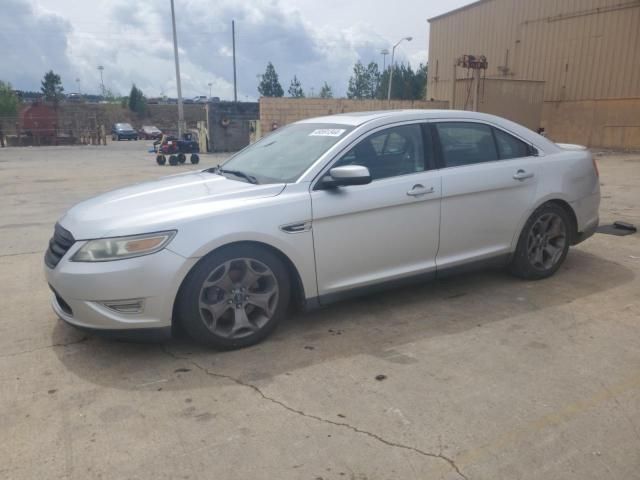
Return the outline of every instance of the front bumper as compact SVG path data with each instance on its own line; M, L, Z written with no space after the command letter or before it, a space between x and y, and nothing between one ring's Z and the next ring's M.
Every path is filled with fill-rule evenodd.
M187 259L167 249L154 254L135 258L108 262L72 262L68 260L85 242L76 242L53 270L45 265L45 276L54 293L52 297L52 308L61 319L72 325L83 329L98 330L104 332L155 329L170 329L172 324L173 306L182 280L198 259ZM142 302L141 311L127 312L115 310L112 305L134 300Z

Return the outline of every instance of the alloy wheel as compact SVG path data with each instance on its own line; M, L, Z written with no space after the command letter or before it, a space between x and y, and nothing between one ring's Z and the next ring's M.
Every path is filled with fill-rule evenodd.
M527 253L530 264L534 267L540 270L548 270L553 268L561 258L567 242L567 233L565 223L561 217L554 213L545 213L538 218L529 231L527 242Z
M246 337L253 334L266 325L273 316L278 304L279 290L278 283L274 274L268 266L258 260L250 258L237 258L225 262L216 267L202 285L199 296L199 306L200 316L204 324L212 333L223 338L234 339Z

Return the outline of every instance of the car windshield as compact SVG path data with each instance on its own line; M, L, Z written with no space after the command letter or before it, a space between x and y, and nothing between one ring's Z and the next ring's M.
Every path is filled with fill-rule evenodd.
M131 125L127 123L118 123L120 124L116 124L116 128L125 130L131 130L133 129Z
M304 171L308 168L324 153L354 128L348 125L338 124L323 124L301 123L287 126L270 134L259 141L238 153L222 165L222 170L229 170L238 171L255 178L260 183L288 183L296 181Z

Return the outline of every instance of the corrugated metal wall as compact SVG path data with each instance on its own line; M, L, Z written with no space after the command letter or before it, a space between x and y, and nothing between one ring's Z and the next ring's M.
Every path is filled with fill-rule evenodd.
M483 0L475 4L430 20L429 67L429 97L445 100L451 99L451 81L455 59L464 54L485 54L489 62L488 77L497 77L546 81L544 101L556 101L640 97L640 0ZM458 68L458 78L465 78L466 71Z
M487 78L481 81L479 94L478 111L492 114L507 118L534 130L541 126L543 104L544 82L533 81L498 79ZM473 79L458 79L456 83L456 91L455 104L453 108L461 110L471 110L473 102Z

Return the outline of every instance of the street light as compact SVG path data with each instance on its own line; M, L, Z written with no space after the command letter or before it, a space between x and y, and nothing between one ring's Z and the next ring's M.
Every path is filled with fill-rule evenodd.
M100 71L101 85L101 91L103 99L104 100L105 93L105 89L103 80L103 76L104 66L100 65L96 68Z
M209 89L209 99L211 99L212 92L211 87L212 89L212 82L210 82L208 83Z
M386 56L390 53L388 49L382 49L379 53L383 55L383 73L386 69Z
M390 68L389 82L388 89L388 101L392 100L391 99L391 92L393 75L394 59L395 50L401 42L405 40L408 41L412 41L412 37L408 36L401 39L393 46L392 50L392 54Z

